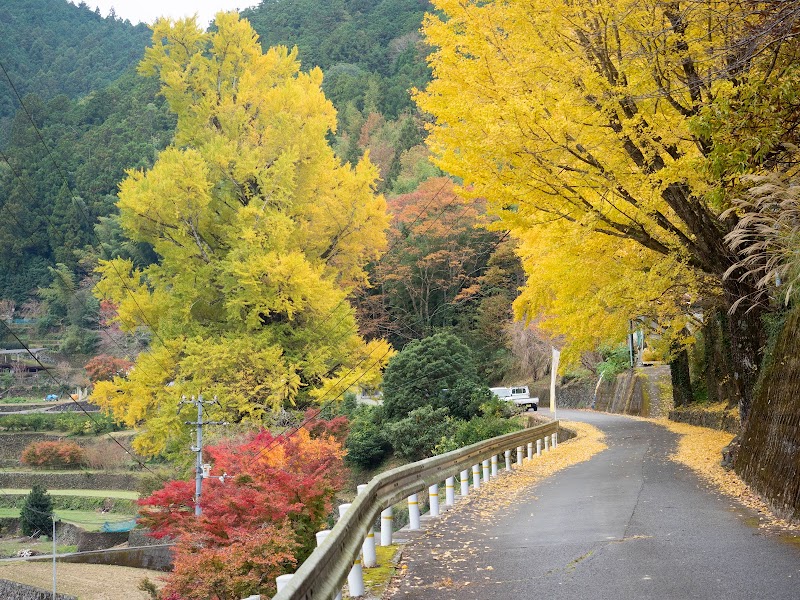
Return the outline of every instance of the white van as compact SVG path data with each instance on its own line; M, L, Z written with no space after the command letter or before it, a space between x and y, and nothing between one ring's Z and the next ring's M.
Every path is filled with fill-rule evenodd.
M514 386L512 387L502 387L490 388L490 391L501 400L509 402L513 402L518 406L524 407L526 410L531 407L534 411L538 410L539 397L535 397L531 398L528 386Z

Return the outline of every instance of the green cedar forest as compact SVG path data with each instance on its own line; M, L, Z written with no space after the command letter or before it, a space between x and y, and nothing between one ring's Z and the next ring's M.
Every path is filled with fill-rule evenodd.
M3 35L0 101L0 319L25 323L29 344L46 338L66 366L61 375L73 385L94 384L93 400L124 425L142 429L133 446L143 456L172 459L185 455L189 434L174 411L180 394L215 393L221 400L210 416L232 422L277 425L280 415L334 405L350 420L350 435L337 438L352 465L373 469L391 453L409 460L505 431L507 414L488 394L487 384L544 381L552 344L564 348L563 381L609 379L628 368L627 335L637 329L648 338L647 359L671 364L675 404L723 403L746 423L764 423L775 348L787 348L800 275L797 253L800 26L782 3L765 0L757 12L732 2L725 11L705 13L705 3L689 3L684 14L624 0L585 3L589 12L571 15L518 3L403 0L266 0L238 15L223 15L206 33L187 21L140 26L61 0L0 1ZM390 398L379 410L356 407L348 389L379 387L384 374ZM3 348L18 348L21 341L5 326L0 333ZM607 19L620 26L614 35L597 25ZM566 31L576 34L568 43L550 43ZM796 404L784 412L797 428ZM436 424L421 436L420 423Z

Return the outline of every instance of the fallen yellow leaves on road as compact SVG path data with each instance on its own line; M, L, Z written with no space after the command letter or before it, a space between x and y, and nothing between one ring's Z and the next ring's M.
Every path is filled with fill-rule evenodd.
M456 510L464 506L470 506L477 509L477 515L484 520L490 518L504 508L518 504L521 495L531 491L533 485L559 471L576 464L586 461L609 446L604 443L605 435L601 430L589 424L562 420L561 426L575 433L575 438L559 443L556 448L543 453L539 458L535 454L531 460L524 460L521 466L513 465L513 473L500 472L506 475L482 484L480 489L471 493L456 504ZM451 510L445 516L452 514Z
M732 433L666 420L658 420L654 422L681 436L676 452L671 455L671 459L690 468L724 494L738 500L750 508L762 514L759 526L777 527L787 530L800 531L800 526L788 522L775 516L769 506L732 470L724 469L721 465L722 449L729 444L734 437Z
M463 497L440 518L430 524L424 535L411 543L423 543L428 540L427 556L430 563L438 566L440 575L429 585L414 580L415 589L430 588L451 592L465 588L472 583L465 579L471 575L477 575L474 561L482 556L486 559L482 566L477 568L484 581L491 581L496 567L491 564L491 549L487 544L487 522L499 517L531 498L535 498L535 484L564 469L587 460L607 448L602 431L589 424L561 420L561 427L576 433L575 437L559 443L557 447L523 462L521 466L513 465L513 472L505 472L502 457L499 476L487 482L481 481L481 487L477 490L470 489L469 495ZM385 597L391 597L397 590L410 562L415 560L413 555L404 558L399 571ZM458 526L450 528L448 535L452 546L448 549L442 550L436 540L445 536L439 530L450 520ZM468 510L468 517L464 518L464 510Z

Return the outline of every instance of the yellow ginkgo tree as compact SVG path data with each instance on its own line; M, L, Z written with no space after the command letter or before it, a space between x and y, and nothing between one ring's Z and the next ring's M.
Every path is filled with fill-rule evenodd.
M501 226L517 236L528 274L528 288L516 303L518 313L533 317L547 312L552 328L574 342L573 356L601 339L621 339L631 318L641 317L681 345L699 305L719 307L723 312L754 289L755 280L724 276L739 258L724 239L736 222L736 214L719 217L730 204L709 164L713 137L698 134L697 119L721 97L733 95L744 80L765 76L758 60L750 60L739 41L760 16L750 3L716 1L586 0L525 2L490 0L433 0L437 12L427 16L423 31L434 50L430 57L434 80L415 96L420 107L434 116L428 141L439 167L465 181L465 193L486 197ZM764 340L759 307L731 316L728 329L733 369L728 375L734 383L743 418L746 414Z
M121 258L101 263L97 296L116 305L119 323L128 330L143 326L151 331L151 349L140 355L127 377L97 384L92 398L121 421L142 428L135 444L140 452L155 454L184 429L175 408L182 395L219 396L219 419L261 421L266 413L296 403L330 400L358 380L374 383L390 353L385 341L366 343L358 334L354 312L346 298L355 287L366 283L364 266L384 251L387 222L384 199L373 191L377 172L366 158L355 165L341 165L325 138L336 126L335 110L321 92L322 73L317 69L302 73L295 52L279 46L263 52L250 25L233 13L219 13L214 31L203 33L193 19L157 21L153 28L153 41L138 69L142 75L160 78L162 91L177 119L175 138L149 171L129 171L119 190L120 223L129 239L151 244L160 260L140 270Z

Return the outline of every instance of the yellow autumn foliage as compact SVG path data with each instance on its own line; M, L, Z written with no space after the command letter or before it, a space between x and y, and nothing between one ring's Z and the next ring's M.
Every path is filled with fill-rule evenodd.
M634 318L669 341L685 342L693 316L688 307L698 299L718 296L725 266L731 259L722 239L725 227L717 218L722 208L709 201L714 184L704 163L708 149L691 131L689 120L718 95L732 92L725 75L730 57L726 50L755 17L737 2L657 2L650 0L593 0L524 2L433 0L437 13L427 15L423 30L434 50L429 60L435 77L427 88L414 94L420 107L435 116L428 141L438 166L464 181L464 193L486 198L500 228L509 229L519 242L529 281L515 308L519 317L534 318L545 314L544 326L568 338L566 365L601 341L621 340Z
M101 263L96 295L118 306L118 321L125 330L150 329L151 348L140 356L128 377L97 385L92 398L128 425L141 427L136 449L149 455L162 451L170 440L185 433L175 408L182 395L218 396L221 406L212 417L228 421L261 420L266 413L303 401L329 400L358 381L375 384L390 353L386 341L367 343L358 335L354 312L346 298L355 287L366 284L365 265L382 255L388 222L384 198L374 192L377 171L367 157L354 166L339 164L325 137L336 128L336 111L321 91L322 71L301 72L296 53L280 46L263 52L250 25L233 13L219 13L214 32L202 33L193 19L157 21L152 43L138 69L143 75L160 78L162 92L178 119L174 143L162 152L151 170L129 172L119 191L120 222L129 239L152 245L160 260L140 270L121 258Z

